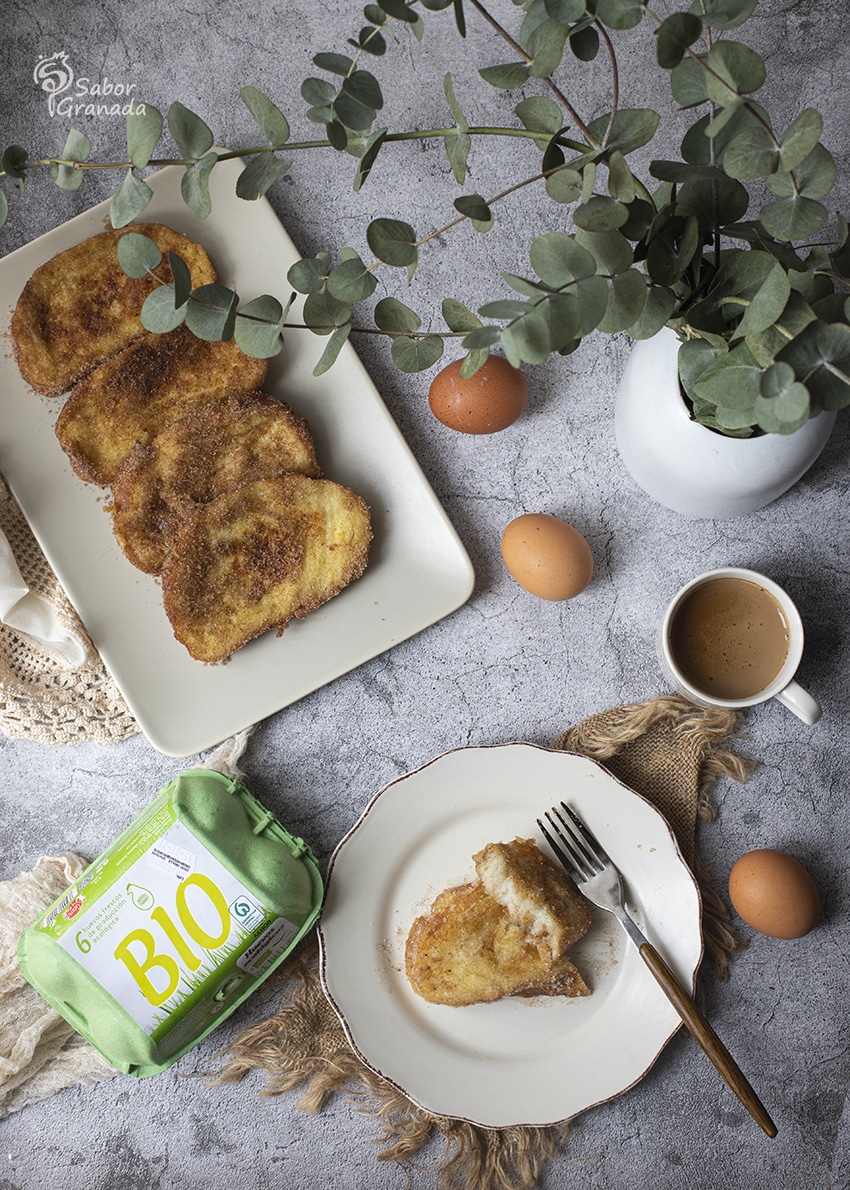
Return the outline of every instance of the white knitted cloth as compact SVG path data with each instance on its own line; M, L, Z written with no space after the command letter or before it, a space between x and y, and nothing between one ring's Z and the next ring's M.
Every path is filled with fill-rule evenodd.
M106 744L125 739L140 729L93 646L88 663L75 669L56 651L0 622L0 731L10 737L36 740L43 743L64 744L86 741ZM44 556L15 500L0 480L0 527L7 537L23 579L31 591L55 607L59 621L87 640L85 630Z

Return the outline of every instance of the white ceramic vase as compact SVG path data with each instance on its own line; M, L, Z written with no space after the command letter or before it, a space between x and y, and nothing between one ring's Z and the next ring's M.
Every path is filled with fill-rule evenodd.
M622 377L615 408L615 438L624 465L638 485L658 503L692 518L719 519L743 515L765 506L788 490L814 463L830 437L837 414L821 413L791 435L765 434L746 439L727 437L695 422L681 394L677 367L678 339L673 331L665 327L658 335L634 345Z

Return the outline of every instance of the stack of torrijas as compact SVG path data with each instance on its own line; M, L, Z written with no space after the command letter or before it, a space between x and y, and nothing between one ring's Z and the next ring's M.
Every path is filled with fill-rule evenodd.
M58 255L36 270L20 296L12 318L12 336L19 369L31 387L50 398L68 393L56 423L56 435L76 474L85 482L112 489L111 511L116 539L129 560L144 572L161 577L164 606L176 637L195 659L210 662L224 661L250 640L274 628L279 635L292 618L300 618L334 596L364 571L371 537L369 509L351 490L323 477L306 420L282 402L262 391L268 363L246 356L233 341L201 340L183 326L162 336L146 332L138 315L145 298L160 282L170 283L169 250L187 262L194 288L216 280L204 248L162 224L144 224L102 233ZM141 232L155 241L165 257L154 277L132 278L122 272L117 260L117 240L129 231Z

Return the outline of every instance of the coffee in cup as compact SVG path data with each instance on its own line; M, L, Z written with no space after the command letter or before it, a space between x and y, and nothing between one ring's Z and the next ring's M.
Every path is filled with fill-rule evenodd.
M785 591L766 576L740 568L727 568L700 575L680 591L667 609L659 635L659 656L663 670L679 692L700 705L741 708L777 697L807 723L814 724L822 714L819 704L793 680L803 652L803 627L797 609Z

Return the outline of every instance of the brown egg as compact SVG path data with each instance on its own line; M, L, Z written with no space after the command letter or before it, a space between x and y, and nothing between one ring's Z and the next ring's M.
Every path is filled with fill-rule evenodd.
M772 849L758 849L742 855L732 868L729 879L729 894L735 910L746 923L759 932L773 938L794 939L802 937L813 929L820 917L820 902L817 888L809 872L791 855Z
M484 364L473 376L466 378L459 376L462 359L456 360L441 370L433 380L429 390L429 405L436 418L450 429L469 434L491 434L505 429L519 418L528 404L528 383L525 375L502 357L491 354Z
M510 522L503 532L501 546L504 562L514 579L526 590L539 598L554 601L568 600L588 587L593 571L593 557L586 539L568 522L549 514L535 513L521 516Z

